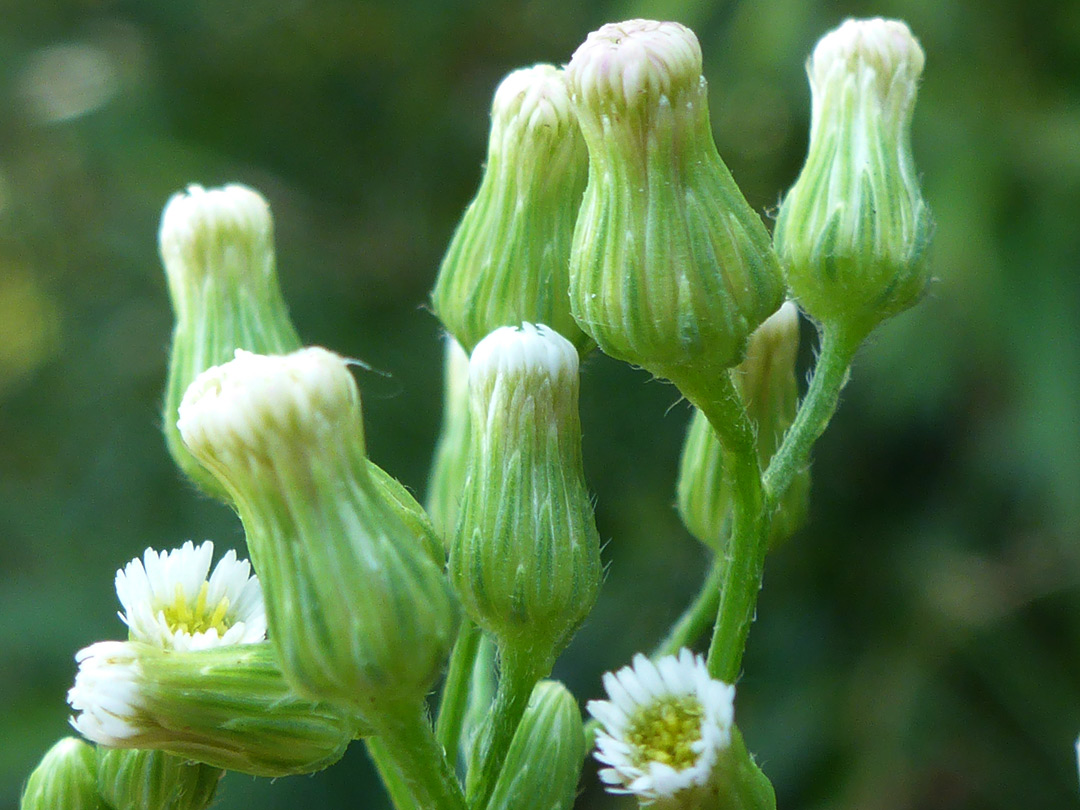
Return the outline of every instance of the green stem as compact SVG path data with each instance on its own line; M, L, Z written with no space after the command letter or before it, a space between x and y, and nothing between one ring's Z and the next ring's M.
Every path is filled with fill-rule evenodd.
M411 795L415 806L424 810L466 810L466 804L459 784L433 732L422 703L418 701L382 706L383 710L373 723L381 742L375 746L384 762L395 770Z
M489 800L514 734L526 708L534 686L551 668L550 656L537 656L528 651L500 642L500 678L489 722L484 729L467 777L466 792L471 810L483 810Z
M767 506L771 512L797 472L807 466L812 445L822 434L837 409L840 393L847 380L850 366L862 338L859 333L849 333L835 326L826 325L821 328L821 346L811 383L792 424L770 462L763 478Z
M443 748L447 759L453 767L457 762L463 720L468 702L470 681L481 635L479 628L466 618L462 623L452 653L440 701L436 730L436 738Z
M379 737L368 737L364 741L370 758L379 774L385 788L396 810L420 810L405 782L389 754L383 740Z
M720 587L724 572L725 557L715 554L709 572L693 602L689 604L677 621L672 626L665 637L655 649L652 655L653 660L676 653L683 647L690 646L705 633L715 618L719 601Z
M753 620L763 571L768 524L753 426L729 373L723 373L707 381L707 391L679 384L683 394L706 415L731 461L733 499L730 535L720 577L717 617L707 659L710 676L733 684L737 678L748 633Z

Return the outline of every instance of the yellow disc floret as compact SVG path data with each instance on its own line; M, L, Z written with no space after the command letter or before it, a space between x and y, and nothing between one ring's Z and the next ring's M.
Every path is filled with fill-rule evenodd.
M183 632L192 635L215 630L220 638L232 626L228 616L229 598L224 596L214 604L208 604L208 593L209 583L204 581L193 603L187 598L181 585L176 584L175 597L171 603L162 606L161 612L172 632Z
M639 709L631 719L625 738L633 749L632 758L634 765L645 768L649 762L662 762L678 771L695 765L699 752L694 750L694 744L703 738L701 729L704 708L695 695L676 696L672 694Z

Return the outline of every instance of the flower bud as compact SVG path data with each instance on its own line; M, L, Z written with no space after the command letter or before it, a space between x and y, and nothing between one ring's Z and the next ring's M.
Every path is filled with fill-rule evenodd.
M468 356L454 337L447 337L446 344L444 370L444 388L442 425L428 481L427 511L437 532L448 545L455 526L466 474L469 437Z
M78 652L79 671L67 700L79 714L71 723L86 738L109 747L159 750L220 768L269 777L315 772L337 761L359 729L356 721L332 706L301 699L289 687L277 663L275 650L270 643L234 645L190 652L164 650L138 642L103 641Z
M740 362L749 333L781 304L784 282L764 224L747 203L717 152L710 127L700 48L694 33L678 23L633 20L601 27L580 46L566 69L574 103L589 152L589 179L576 227L570 269L570 296L573 315L604 352L682 385L688 377L706 380Z
M792 302L787 302L751 335L745 360L732 372L736 388L755 427L759 464L765 469L795 417L798 396L795 372L799 341L798 310ZM727 457L715 432L701 411L695 409L684 444L677 487L677 502L680 515L688 530L703 543L719 551L726 536L726 527L732 503L732 475ZM781 498L771 523L770 545L774 546L794 533L805 519L809 493L809 468L797 474Z
M67 737L56 743L45 755L31 774L23 791L20 803L20 810L106 810L97 791L96 753L93 747L78 739Z
M467 612L478 624L495 634L502 643L528 649L537 656L553 655L564 646L593 606L600 580L599 539L583 474L578 403L578 355L572 344L545 325L498 328L476 346L468 366L472 430L468 474L450 555L449 574Z
M212 803L222 773L219 769L203 764L193 763L160 751L97 748L98 791L110 810L204 810Z
M924 295L930 276L925 252L933 229L930 214L921 195L911 150L910 131L918 81L924 66L924 53L904 22L879 19L848 20L820 40L806 66L812 93L811 131L806 164L781 206L774 237L792 292L809 315L822 323L840 325L860 340L882 321L910 307Z
M584 733L581 716L575 699L561 683L554 681L541 681L534 688L527 708L515 733L487 808L491 810L519 810L526 807L547 810L568 810L572 807L585 753Z
M159 242L175 318L164 410L164 429L169 450L177 464L205 492L223 500L227 497L218 482L189 454L176 429L177 410L185 389L203 370L229 360L237 348L268 354L285 353L300 348L300 341L290 320L276 277L272 220L267 202L256 192L239 184L208 190L194 184L169 200L161 219Z
M468 352L493 329L526 321L548 323L583 350L589 342L571 316L567 294L569 257L574 225L586 179L587 155L571 105L563 71L551 65L541 64L511 72L498 86L491 109L491 128L485 172L477 196L467 208L441 265L433 296L434 310L449 331Z
M270 633L280 651L282 668L291 685L304 697L341 703L366 714L392 698L414 699L426 693L453 641L457 612L431 538L411 528L394 499L375 480L365 452L359 392L344 360L322 348L309 348L284 356L269 357L238 351L234 360L199 375L180 405L179 429L188 447L231 494L245 527L249 548L263 587Z

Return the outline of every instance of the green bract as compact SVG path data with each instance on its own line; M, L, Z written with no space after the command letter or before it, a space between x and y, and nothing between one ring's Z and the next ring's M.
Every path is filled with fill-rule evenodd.
M883 320L909 308L924 295L930 276L925 252L933 229L930 213L922 198L911 150L910 131L918 83L924 64L924 53L904 22L879 19L849 20L820 40L806 66L812 93L812 119L807 161L781 207L774 238L792 291L802 307L819 322L840 326L859 340Z
M444 258L432 297L434 310L449 331L468 352L495 328L529 322L549 324L583 350L590 343L572 318L567 294L569 258L574 225L586 178L587 155L571 105L563 70L543 64L511 72L499 85L492 104L490 137L485 171L479 191L462 218Z
M276 277L272 219L267 203L257 192L237 184L209 190L193 184L186 192L173 195L164 211L158 238L175 319L164 408L164 430L169 450L177 464L204 491L222 500L229 498L219 482L196 461L183 443L176 427L177 411L184 392L197 375L212 366L228 361L237 348L260 353L285 353L301 348L300 340L290 320Z
M367 716L380 712L386 699L417 699L428 691L453 640L458 612L442 572L442 550L416 505L403 511L400 499L412 500L406 491L386 478L378 481L365 454L359 393L343 359L323 349L309 348L286 356L268 357L237 351L237 359L203 373L188 390L181 405L179 428L189 448L229 491L243 521L252 558L264 590L269 631L279 651L285 676L302 696L345 704Z
M580 125L589 151L589 180L576 228L571 263L570 299L574 317L605 353L638 365L681 386L689 376L695 389L706 387L701 382L740 362L748 334L781 304L784 292L780 269L764 224L746 202L716 150L710 126L700 48L692 31L676 23L636 20L604 26L590 35L574 55L567 72Z

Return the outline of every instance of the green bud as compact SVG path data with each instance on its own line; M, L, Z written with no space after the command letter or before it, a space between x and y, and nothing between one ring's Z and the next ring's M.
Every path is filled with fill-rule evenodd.
M782 303L783 282L769 236L759 216L750 208L718 154L711 132L699 44L693 32L677 23L636 20L602 26L577 49L566 71L589 155L589 180L576 228L570 268L570 296L573 315L604 352L682 385L689 375L695 386L741 361L748 334Z
M305 697L342 703L367 716L392 698L415 699L427 693L454 639L457 614L434 539L411 527L396 497L386 495L387 480L377 483L365 451L359 392L344 360L322 348L309 348L289 355L270 357L238 351L234 360L205 372L191 385L180 407L179 429L190 450L226 487L244 523L250 554L263 586L270 637L277 643L286 679Z
M498 327L527 322L548 323L582 350L590 343L571 316L567 294L569 258L574 225L586 178L587 156L570 101L563 70L544 64L512 72L498 86L491 109L491 129L486 165L480 189L466 211L443 260L433 294L433 309L450 332L468 352L486 335Z
M751 335L745 359L733 372L735 386L755 427L759 464L765 469L795 417L798 396L795 372L799 341L798 310L792 302L787 302ZM684 444L677 487L677 502L680 515L688 530L702 542L719 551L725 538L732 502L732 473L720 442L702 411L695 409ZM792 535L804 521L808 506L810 477L808 468L799 472L781 498L771 524L770 542L773 546Z
M208 368L231 359L236 348L267 354L291 352L302 346L290 319L276 277L272 221L268 204L257 192L238 184L210 190L194 185L170 198L162 217L158 241L176 321L173 333L163 419L168 448L178 466L205 492L224 501L228 499L220 484L190 455L176 428L177 410L184 392L196 376Z
M31 774L23 791L20 803L20 810L106 810L97 792L96 755L94 747L76 738L68 737L56 743L45 755Z
M358 731L358 722L335 707L302 699L288 686L279 666L273 645L268 642L222 646L195 651L166 650L138 642L106 641L87 647L76 656L80 666L74 686L69 693L69 703L80 713L72 722L83 735L105 746L159 750L220 768L269 777L315 772L337 761Z
M904 22L879 19L849 20L820 40L806 65L812 93L812 119L807 161L782 205L774 234L792 292L809 315L822 323L839 325L860 340L882 321L916 304L926 290L930 276L925 252L933 229L930 213L922 198L911 150L910 131L918 81L924 66L924 53Z
M468 474L450 555L449 574L468 614L503 643L527 650L539 658L560 651L590 611L598 590L600 577L599 540L583 473L578 405L578 354L571 343L546 326L525 324L518 328L500 327L478 344L470 359L469 382L472 428Z
M212 803L222 773L219 769L203 764L193 763L161 751L97 748L98 791L110 810L204 810Z
M515 733L493 793L487 807L491 810L568 810L572 807L585 754L584 729L576 700L562 684L554 681L541 681L534 688L524 715Z
M445 351L443 413L441 429L428 481L427 510L438 534L448 543L456 523L466 472L469 438L468 356L454 337L447 337Z

